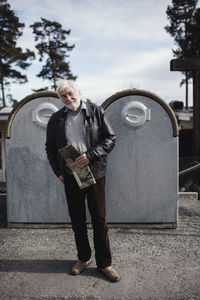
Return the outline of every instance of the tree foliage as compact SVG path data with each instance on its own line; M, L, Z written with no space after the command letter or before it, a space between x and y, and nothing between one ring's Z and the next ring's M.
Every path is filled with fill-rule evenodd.
M17 46L17 42L18 38L22 35L22 31L25 25L19 22L19 18L15 14L10 8L10 6L7 2L7 0L0 0L0 46L1 44L0 51L0 80L2 95L2 101L3 106L6 106L5 95L5 86L9 84L11 80L13 82L23 83L27 82L27 76L21 73L21 69L25 70L30 64L29 60L34 58L34 52L27 49L23 52L22 48Z
M193 32L196 26L195 21L196 12L197 12L196 8L198 0L172 0L172 6L168 6L166 11L170 24L165 27L166 31L173 37L178 48L173 51L174 56L178 58L187 58L194 57L194 52L191 48L194 46L192 42L193 36Z
M73 80L77 78L71 72L69 64L65 59L69 57L68 52L73 50L74 45L69 45L66 40L68 35L70 34L70 30L66 30L62 28L61 24L54 22L48 20L44 18L41 18L41 22L36 22L30 26L33 30L35 37L35 41L38 42L36 45L40 58L39 59L41 62L45 60L45 63L42 68L41 72L36 76L53 81L53 87L56 91L56 83L57 79L61 78L65 78Z
M190 50L190 54L189 56L193 58L200 58L200 8L197 8L194 15L193 20L192 22L188 24L188 42Z
M200 44L199 42L200 36L199 32L200 26L200 21L199 19L200 15L199 10L197 7L198 0L172 0L172 6L168 6L166 11L167 15L170 22L170 25L165 26L165 30L174 38L177 48L172 50L175 57L183 59L186 58L199 58L200 51L199 48ZM185 75L185 79L182 80L180 84L181 86L184 82L186 85L186 109L188 105L188 81L192 76L192 72L182 72L186 74Z

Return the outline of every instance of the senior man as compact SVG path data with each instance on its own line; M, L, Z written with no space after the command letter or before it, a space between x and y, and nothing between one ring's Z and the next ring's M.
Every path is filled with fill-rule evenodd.
M93 236L97 269L106 275L109 280L114 281L118 281L121 277L111 266L111 254L108 233L108 227L106 221L105 184L105 177L107 156L114 146L115 142L115 135L110 125L105 117L103 109L94 104L85 103L81 99L80 91L73 81L63 80L58 87L57 91L59 97L63 103L64 107L52 115L48 123L47 130L46 150L48 159L53 170L62 184L64 184L69 213L76 243L78 260L72 268L72 274L77 275L81 273L91 262L91 248L89 244L87 231L85 198L87 198L88 207L90 214L93 227ZM75 165L81 168L89 165L97 183L84 189L80 189L73 175L69 174L66 164L58 152L59 149L72 143L80 153L80 156L76 158Z

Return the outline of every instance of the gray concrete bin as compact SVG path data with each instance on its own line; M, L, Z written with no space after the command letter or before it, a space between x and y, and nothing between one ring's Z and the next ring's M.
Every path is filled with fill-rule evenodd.
M109 120L116 134L116 145L109 157L108 161L106 190L107 194L107 216L108 222L117 223L151 224L173 228L177 226L178 178L178 128L175 116L169 105L156 95L146 91L133 89L123 91L115 94L105 101L102 105Z
M109 119L116 133L117 139L115 147L108 157L107 177L106 182L107 204L107 219L109 223L133 223L139 226L152 224L173 228L177 225L178 177L178 129L176 119L170 107L159 97L149 92L137 90L126 90L113 95L102 104ZM54 92L33 93L18 103L11 113L8 121L6 147L6 170L8 223L11 227L18 223L70 223L63 185L59 182L49 165L45 152L46 130L46 125L51 114L63 106Z
M46 135L46 128L48 120L52 113L58 110L63 106L56 93L52 92L43 92L39 93L35 93L25 98L17 104L11 113L8 122L7 130L6 153L6 171L7 195L8 223L66 223L70 221L68 215L66 201L62 184L58 180L50 167L46 157L45 147Z

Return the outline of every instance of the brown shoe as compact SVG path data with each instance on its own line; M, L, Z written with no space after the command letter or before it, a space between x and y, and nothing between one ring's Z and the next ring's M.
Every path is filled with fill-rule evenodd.
M99 271L105 274L107 278L111 281L116 282L120 280L120 275L110 266L109 266L105 268L98 268Z
M88 261L84 262L85 261L78 260L72 268L72 273L73 275L77 275L81 273L81 272L85 270L85 269L92 261L91 257Z

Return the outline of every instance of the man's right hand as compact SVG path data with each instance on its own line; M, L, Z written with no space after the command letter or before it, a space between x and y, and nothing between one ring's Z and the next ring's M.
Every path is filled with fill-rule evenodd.
M62 175L58 177L61 183L64 184L64 180Z

